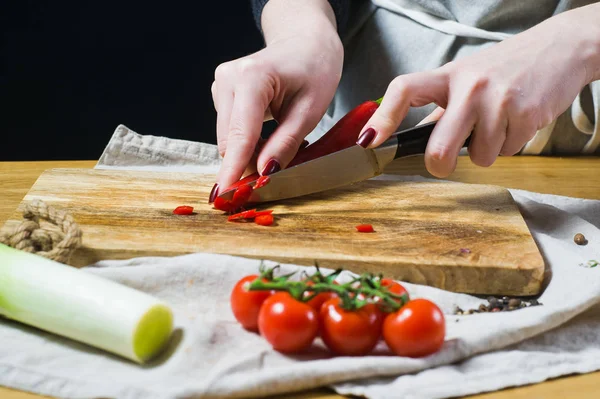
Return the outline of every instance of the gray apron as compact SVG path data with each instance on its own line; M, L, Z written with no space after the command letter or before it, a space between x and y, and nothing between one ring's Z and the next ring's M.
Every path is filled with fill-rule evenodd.
M436 68L448 62L471 54L531 27L558 13L594 2L587 0L357 0L352 2L347 31L342 38L345 49L344 68L341 81L331 106L311 136L315 138L321 135L354 106L368 99L377 99L384 94L390 82L399 75ZM535 136L522 150L519 154L600 154L600 81L595 81L583 89L570 108L549 125L537 132ZM412 108L400 128L412 127L435 108L435 103L424 107Z

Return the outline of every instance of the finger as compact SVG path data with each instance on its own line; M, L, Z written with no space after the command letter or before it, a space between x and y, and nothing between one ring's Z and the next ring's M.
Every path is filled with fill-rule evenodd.
M484 167L488 167L493 164L501 150L506 138L507 120L506 116L502 111L498 111L498 107L482 106L478 112L478 119L474 128L471 141L468 150L471 161L476 165Z
M228 135L230 119L234 100L234 96L229 85L222 87L218 83L216 86L217 121L217 142L219 153L223 158L227 148Z
M423 106L434 102L442 106L447 102L448 86L447 74L439 69L428 72L422 72L405 75L395 78L388 87L380 105L363 129L358 143L369 148L377 147L393 134L406 116L410 107ZM374 137L368 144L364 138L368 135Z
M436 109L417 124L417 126L420 125L432 122L437 121L441 118L444 113L445 109L441 107L437 107Z
M224 189L230 186L235 182L239 180L250 161L259 139L262 128L264 112L268 104L264 104L265 96L261 96L255 87L249 85L241 87L239 91L235 93L228 129L227 140L227 149L221 167L217 176L217 184L220 189Z
M537 129L530 123L524 123L521 121L509 121L506 132L506 139L500 151L500 155L505 156L511 156L519 153L526 144L535 136Z
M303 144L305 138L317 125L320 119L326 110L326 106L315 108L309 101L301 99L301 95L297 95L288 106L285 116L279 125L273 132L260 154L257 163L258 170L264 175L274 173L287 165L293 158Z
M425 164L428 172L437 177L445 177L451 174L455 169L458 156L461 149L466 139L471 132L476 121L476 114L474 108L468 101L455 99L450 101L443 115L437 123L429 139L424 156Z

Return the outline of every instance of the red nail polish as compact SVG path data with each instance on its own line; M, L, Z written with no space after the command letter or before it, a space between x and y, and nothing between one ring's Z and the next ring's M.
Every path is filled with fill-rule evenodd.
M213 203L215 199L218 194L218 188L219 186L216 182L213 187L210 193L209 198L209 203Z
M373 128L369 128L361 134L356 143L358 145L359 145L364 148L367 148L370 143L372 142L375 137L376 133L374 129Z
M263 169L261 175L266 176L277 172L281 170L281 167L278 161L274 159L271 159L266 165Z

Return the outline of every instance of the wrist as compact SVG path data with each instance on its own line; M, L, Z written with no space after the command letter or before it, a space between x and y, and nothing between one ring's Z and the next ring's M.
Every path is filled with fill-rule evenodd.
M600 4L594 4L574 9L558 15L557 18L560 25L556 32L564 40L568 41L575 56L579 63L585 70L586 80L586 84L596 80L600 80L600 24L597 23L600 19ZM574 42L571 39L576 38Z
M327 47L332 47L336 50L341 51L341 41L338 34L335 14L328 0L269 0L263 9L261 19L261 23L266 46L294 37L301 37L319 42Z

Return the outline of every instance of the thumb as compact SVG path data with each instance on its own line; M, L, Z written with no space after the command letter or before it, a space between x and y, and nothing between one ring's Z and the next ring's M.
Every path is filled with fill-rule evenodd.
M411 106L418 107L433 103L443 106L447 103L448 93L448 77L440 68L432 71L420 72L399 76L390 83L381 103L377 110L366 124L361 133L358 143L367 148L373 148L379 146L393 134L406 116Z
M438 107L416 125L421 125L432 122L437 121L441 118L445 111L445 109L441 107L438 106Z

